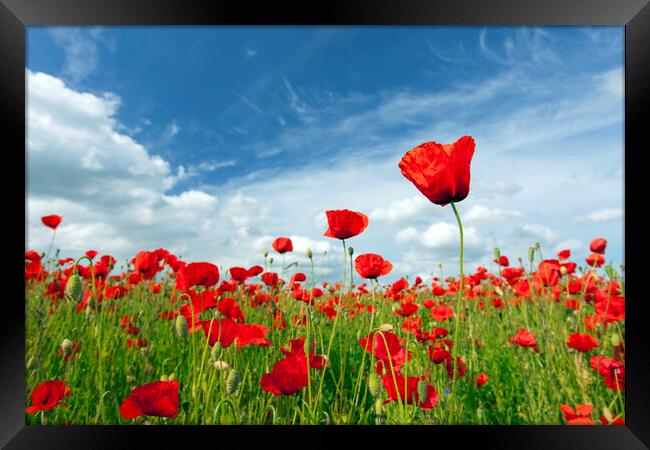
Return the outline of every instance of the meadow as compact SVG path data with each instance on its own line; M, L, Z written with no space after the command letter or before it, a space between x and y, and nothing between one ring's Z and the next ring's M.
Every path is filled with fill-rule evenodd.
M460 267L456 275L424 281L418 277L405 277L386 285L381 279L392 272L392 264L380 255L354 246L354 238L369 226L366 214L347 210L326 211L329 227L324 236L341 241L342 262L339 279L316 283L317 253L295 254L290 238L278 238L255 266L220 268L215 263L183 261L165 249L142 250L120 268L115 258L92 251L66 258L29 249L25 254L26 385L25 400L27 424L376 424L624 424L625 283L623 266L605 265L606 239L596 238L590 244L591 255L582 263L572 261L570 248L548 258L539 244L533 243L514 264L495 247L493 264L464 271L462 221L455 205L469 195L469 170L475 142L466 136L453 144L423 144L408 152L399 164L403 174L435 205L450 205L458 222ZM63 217L52 214L41 221L55 232ZM299 273L295 264L283 265L286 257L310 269Z

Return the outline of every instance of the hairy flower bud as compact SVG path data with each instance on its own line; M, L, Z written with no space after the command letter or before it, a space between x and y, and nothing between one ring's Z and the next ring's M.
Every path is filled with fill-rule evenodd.
M211 352L211 357L213 361L217 361L220 359L222 351L222 346L220 342L216 342L214 346L212 347Z
M265 258L268 257L268 250L265 250L264 252L264 256Z
M226 381L226 391L229 395L233 395L236 391L239 386L240 380L238 372L236 369L232 369L228 374Z
M382 401L379 397L375 402L375 415L379 418L383 418L384 416L384 407L383 409L384 404L383 399Z
M393 327L391 324L385 323L381 325L380 325L378 329L382 332L392 332L394 328Z
M528 258L530 263L532 263L534 260L534 247L529 247L528 252Z
M306 256L310 259L312 259L313 255L312 250L309 248L307 248L306 251Z
M185 317L181 315L178 315L176 319L175 325L175 329L177 334L179 338L185 338L189 335L188 325L187 321Z
M72 341L66 338L62 341L61 346L62 351L66 354L70 354L70 353L72 349L73 345Z
M74 273L68 278L65 290L65 297L69 300L79 304L83 299L83 287L81 279L78 274Z
M381 377L374 372L369 374L368 383L369 390L373 398L378 398L381 393L382 389Z
M351 257L352 255L353 257L354 251L353 247L349 247L348 249L348 253Z
M269 264L272 264L273 262L273 257L269 258Z
M426 382L423 380L419 380L417 386L417 390L420 403L421 402L423 402L426 398Z
M497 247L495 247L494 250L494 255L495 259L499 260L501 255L500 253L500 249Z

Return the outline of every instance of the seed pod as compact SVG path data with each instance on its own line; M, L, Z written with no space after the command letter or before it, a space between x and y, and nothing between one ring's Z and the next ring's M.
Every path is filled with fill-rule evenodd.
M222 351L222 347L220 342L216 342L214 346L212 347L211 352L211 356L213 360L213 361L217 361L220 359Z
M419 398L419 402L423 402L426 398L426 382L423 380L419 380L417 386L417 390Z
M189 333L187 320L184 316L180 315L178 315L176 319L175 325L175 329L178 336L178 337L183 339L187 337Z
M228 374L226 381L226 391L229 395L233 395L236 391L239 385L240 381L239 375L237 369L232 369Z
M220 371L224 371L228 369L230 367L229 366L225 361L217 360L218 361L214 361L213 364L214 368Z
M529 247L528 252L528 258L531 263L534 261L534 250L536 250L532 247Z
M273 257L269 258L269 264L272 264L273 262Z
M61 344L61 348L62 350L66 355L69 354L72 349L73 345L72 341L71 341L67 338L63 340Z
M79 304L83 299L83 286L82 281L78 274L74 273L68 278L65 290L65 297L69 300Z
M564 265L563 264L560 268L560 272L562 276L564 276L568 274L568 271Z
M309 248L307 248L306 251L306 256L310 259L312 259L313 255L312 250Z
M354 251L353 247L349 247L348 249L348 253L351 257L352 255L353 257Z
M381 393L382 388L381 377L374 372L369 374L368 383L369 390L373 398L378 398Z

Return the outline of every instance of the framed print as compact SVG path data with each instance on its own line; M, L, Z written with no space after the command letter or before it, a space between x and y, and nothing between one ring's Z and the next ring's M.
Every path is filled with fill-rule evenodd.
M135 436L172 449L198 436L210 443L218 436L290 440L295 443L376 437L456 443L470 436L487 448L648 448L648 375L643 277L644 116L648 109L650 10L647 1L559 3L511 2L330 2L315 10L286 5L185 2L97 2L1 0L1 100L7 163L10 217L24 213L24 246L10 230L5 323L3 328L2 441L8 448L133 447ZM13 191L24 181L25 197Z

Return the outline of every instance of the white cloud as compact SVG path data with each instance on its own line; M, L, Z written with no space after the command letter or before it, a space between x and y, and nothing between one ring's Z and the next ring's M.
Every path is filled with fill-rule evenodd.
M497 222L522 218L522 212L505 210L498 208L490 208L483 205L473 205L463 216L463 220L468 223L475 222L481 223L492 222Z
M431 207L431 203L422 195L398 200L389 203L387 207L382 207L372 210L369 215L371 219L380 222L392 222L405 221L417 217L421 217L427 207Z
M623 219L623 208L608 208L595 211L587 215L576 218L576 222L583 224L592 224L615 221L619 221Z

